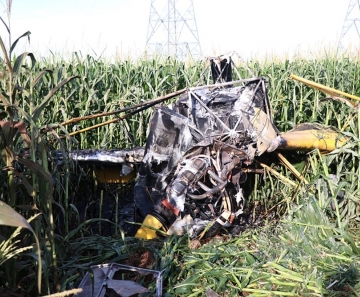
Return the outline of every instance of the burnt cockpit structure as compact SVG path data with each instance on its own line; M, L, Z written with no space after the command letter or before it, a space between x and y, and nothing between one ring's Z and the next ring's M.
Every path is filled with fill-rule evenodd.
M245 203L242 187L247 178L247 172L255 157L274 150L281 144L281 138L272 120L266 80L261 77L232 81L232 59L227 56L209 60L214 84L190 88L173 104L167 107L162 106L156 109L149 126L149 133L144 155L135 187L135 202L145 220L143 226L138 230L137 237L152 238L156 235L156 231L148 226L160 229L169 234L174 233L181 234L186 228L192 237L214 233L219 227L231 225L235 218L242 214Z

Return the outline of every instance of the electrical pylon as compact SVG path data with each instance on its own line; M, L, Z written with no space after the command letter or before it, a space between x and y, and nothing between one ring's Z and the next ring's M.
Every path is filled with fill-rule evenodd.
M148 28L146 44L147 51L150 55L155 54L163 54L175 57L182 60L190 54L193 58L201 58L201 51L195 15L193 4L193 0L151 0L151 4Z
M344 42L347 36L349 40L352 35L353 38L355 34L356 40L354 38L351 43L355 43L357 46L360 39L360 5L359 0L350 0L346 14L345 20L343 26L339 40L338 47L340 49L345 49Z

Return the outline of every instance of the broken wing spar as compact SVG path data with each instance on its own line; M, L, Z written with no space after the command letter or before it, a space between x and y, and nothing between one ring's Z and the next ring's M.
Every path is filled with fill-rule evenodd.
M115 115L129 110L136 109L121 117L104 122L93 126L69 133L69 136L71 136L85 132L90 130L116 122L120 120L123 120L150 107L167 100L177 96L185 92L188 88L184 88L184 89L162 96L156 98L148 101L127 107L119 110L92 115L74 118L71 119L60 124L63 126L85 120L112 115Z
M360 101L360 97L344 92L326 86L306 79L295 75L291 73L290 78L291 78L298 81L303 83L322 92L331 96L338 95L340 95L356 100Z

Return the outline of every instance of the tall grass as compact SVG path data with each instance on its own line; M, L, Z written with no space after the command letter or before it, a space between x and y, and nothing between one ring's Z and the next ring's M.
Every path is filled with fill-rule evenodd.
M303 122L314 122L332 126L342 131L350 139L344 147L325 155L316 150L311 152L282 152L308 183L298 180L289 169L280 163L276 154L267 154L258 161L268 166L263 175L250 175L246 184L248 206L261 206L260 212L254 207L253 221L258 216L268 219L269 225L258 230L250 230L236 237L229 236L225 242L212 241L194 252L188 247L189 238L169 238L162 241L144 243L124 237L105 237L91 235L88 227L101 218L81 221L79 205L87 205L86 196L96 197L95 191L100 191L102 199L107 188L93 189L84 181L88 176L86 169L76 166L66 155L72 149L101 149L128 148L145 144L149 120L153 110L150 108L127 119L77 134L78 130L91 127L117 117L98 118L67 125L61 125L71 118L118 110L196 84L205 66L203 61L180 62L172 58L159 57L152 59L107 61L75 53L66 60L57 56L39 59L30 54L4 58L1 67L5 74L1 81L1 147L2 151L0 183L0 199L13 207L26 218L41 212L40 218L31 222L43 252L43 293L62 291L76 286L89 266L109 261L124 261L139 247L151 250L156 256L154 268L165 271L166 290L169 296L202 296L208 287L226 296L244 295L261 296L277 295L290 296L338 296L344 292L358 292L359 254L359 237L356 233L359 227L359 141L360 135L358 109L328 98L320 92L289 78L291 73L352 94L360 95L360 67L358 57L346 55L338 56L329 54L308 59L297 57L291 60L248 61L247 66L257 75L267 78L275 125L284 132ZM0 286L13 289L21 285L27 294L34 294L34 277L23 278L34 268L33 253L24 253L4 262L0 268ZM251 77L249 69L240 63L237 68L242 77ZM4 228L2 241L10 237L14 230ZM273 226L271 216L275 213L283 220ZM16 263L22 267L9 273ZM111 194L116 200L119 192L115 191ZM282 178L274 174L275 170Z

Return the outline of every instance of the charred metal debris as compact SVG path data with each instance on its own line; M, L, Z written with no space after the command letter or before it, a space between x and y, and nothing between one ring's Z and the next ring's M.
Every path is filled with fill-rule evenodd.
M113 263L106 264L90 266L92 272L87 272L79 285L82 290L77 296L80 297L87 297L91 296L96 297L114 296L106 292L112 290L118 296L130 297L133 296L138 296L146 293L152 296L158 297L162 296L162 272L154 270ZM147 286L152 287L151 289Z
M232 81L232 61L230 56L223 56L218 59L210 59L213 84L189 88L174 104L157 108L151 121L144 156L138 174L134 190L134 198L138 209L145 218L143 225L137 232L136 237L145 238L156 238L156 232L153 228L162 230L168 234L182 234L187 231L191 238L212 236L221 228L230 226L243 212L246 204L242 186L247 181L247 173L252 170L250 166L256 157L266 152L271 152L278 148L282 140L272 120L266 80L261 77Z

